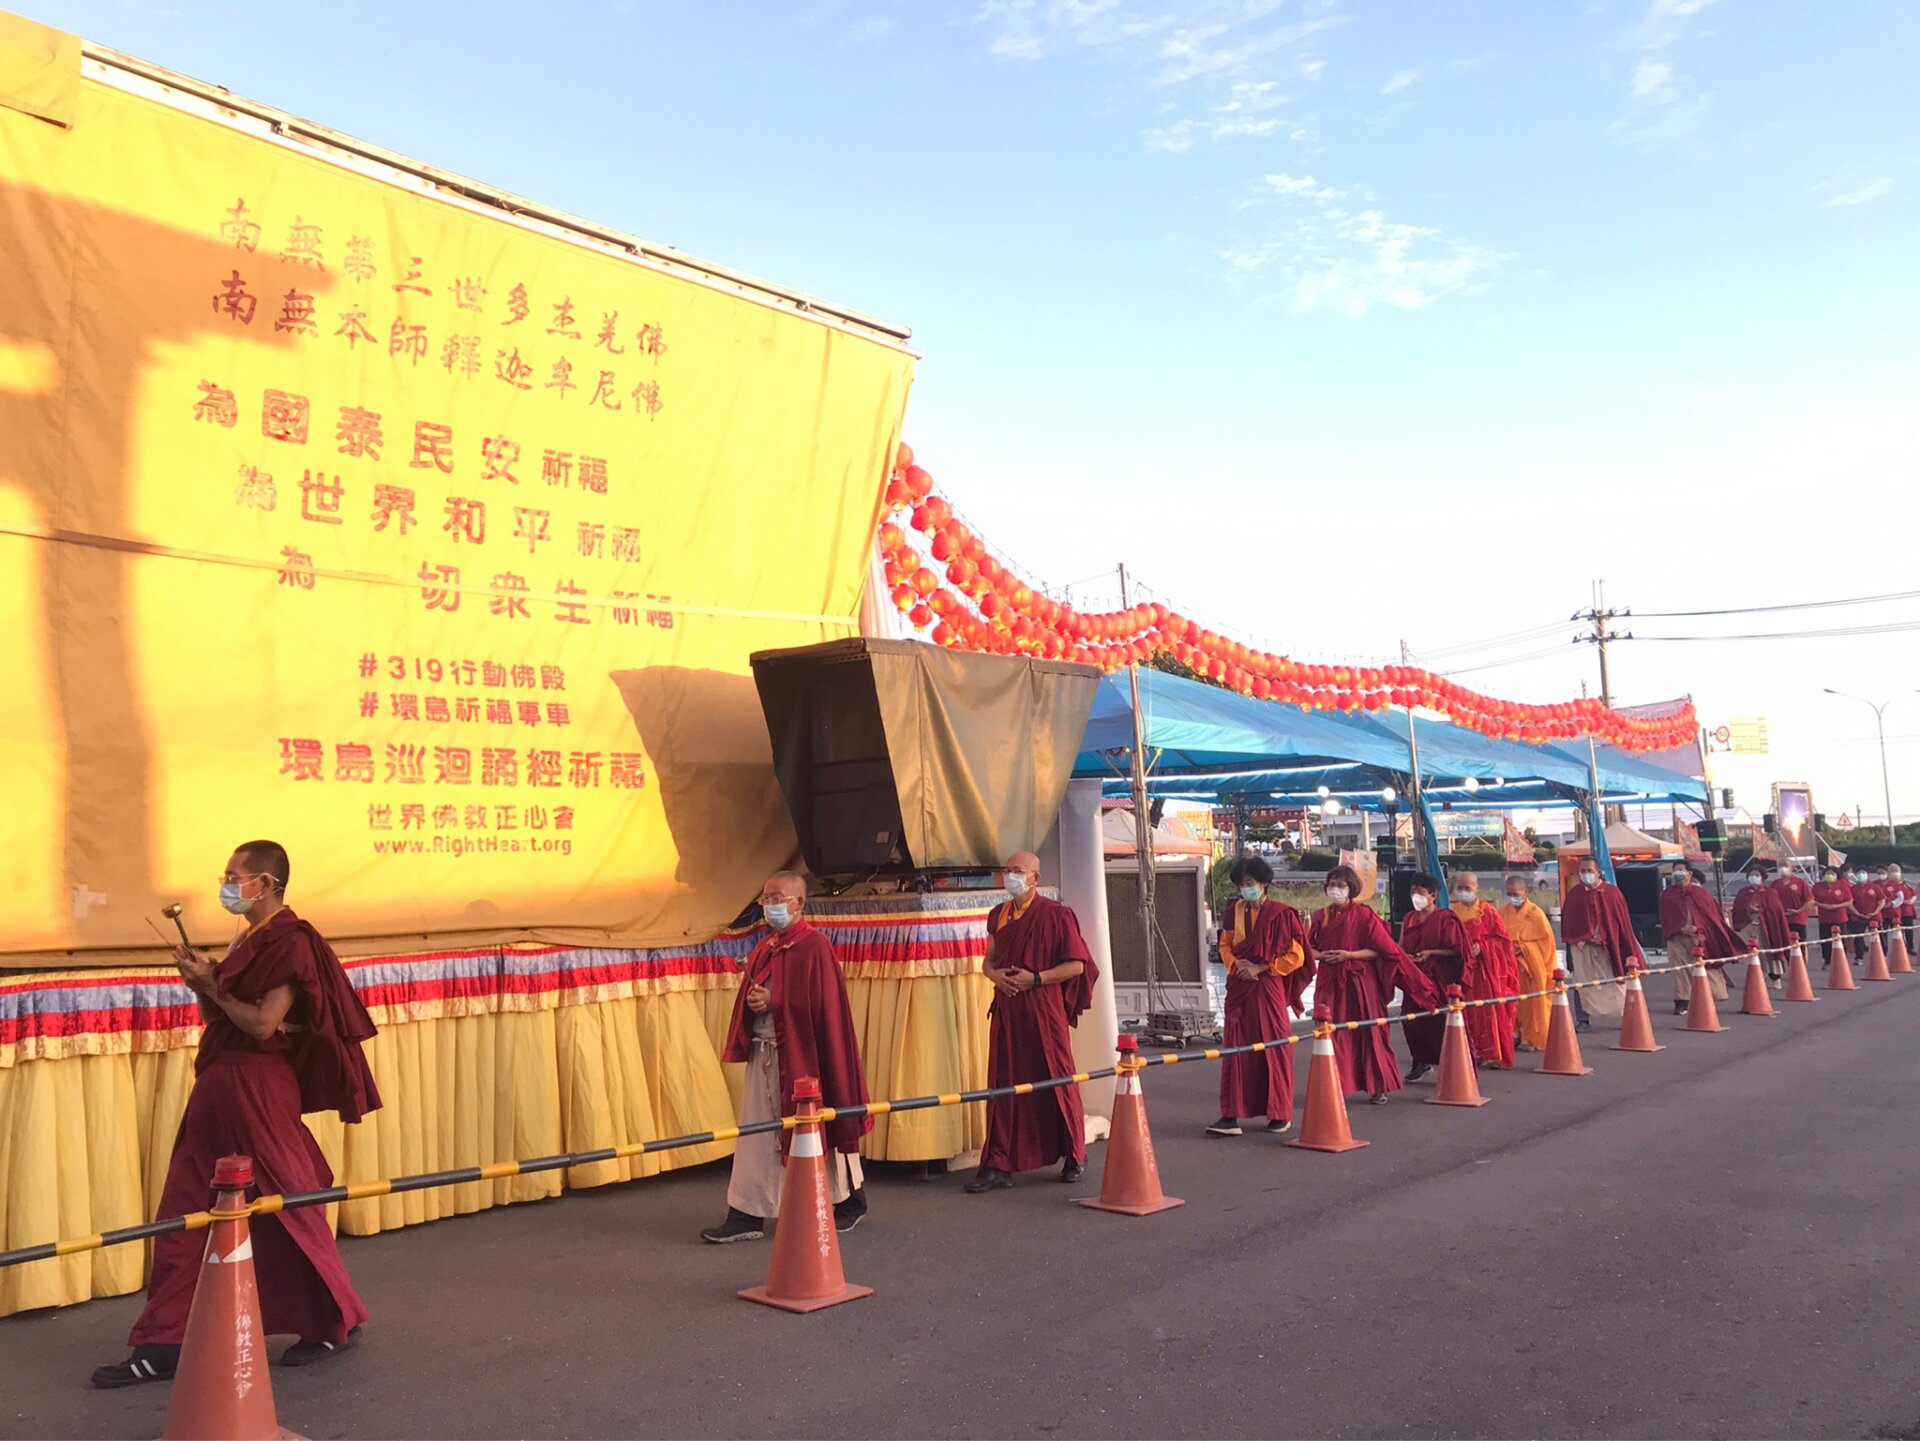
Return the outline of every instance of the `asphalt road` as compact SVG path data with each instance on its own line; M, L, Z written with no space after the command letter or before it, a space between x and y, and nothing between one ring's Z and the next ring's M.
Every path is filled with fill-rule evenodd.
M374 1314L363 1347L321 1367L273 1374L281 1423L310 1437L717 1436L1476 1436L1759 1437L1920 1435L1920 1123L1920 979L1897 979L1697 1037L1656 1015L1664 1052L1621 1056L1587 1032L1588 1078L1483 1075L1484 1109L1357 1105L1352 1121L1370 1148L1338 1157L1285 1149L1267 1135L1209 1140L1217 1071L1206 1063L1153 1070L1145 1078L1163 1179L1185 1208L1140 1221L1081 1210L1048 1176L984 1198L963 1195L960 1181L879 1174L870 1181L873 1215L843 1246L848 1274L878 1295L807 1318L740 1303L734 1290L764 1279L765 1245L703 1246L695 1234L723 1209L724 1173L712 1168L345 1243L345 1254ZM138 1301L130 1298L0 1320L0 1430L11 1436L157 1436L166 1389L90 1392L86 1372L117 1356Z

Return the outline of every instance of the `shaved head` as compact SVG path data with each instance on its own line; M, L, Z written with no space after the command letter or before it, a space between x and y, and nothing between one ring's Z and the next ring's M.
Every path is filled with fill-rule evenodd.
M1009 856L1005 864L1005 869L1022 871L1037 876L1040 870L1040 862L1038 856L1030 851L1021 851Z
M807 893L806 882L802 876L792 871L782 871L775 874L768 879L763 888L763 896L770 899L805 900Z

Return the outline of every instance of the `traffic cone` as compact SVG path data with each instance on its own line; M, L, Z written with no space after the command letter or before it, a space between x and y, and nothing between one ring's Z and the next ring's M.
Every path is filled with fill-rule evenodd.
M1656 1043L1640 978L1643 968L1630 962L1624 988L1623 1016L1620 1037L1610 1050L1649 1053L1664 1050L1663 1046Z
M1117 1080L1100 1196L1079 1201L1086 1208L1139 1217L1183 1206L1185 1201L1163 1195L1139 1077L1143 1064L1137 1060L1137 1039L1130 1033L1121 1033L1118 1038Z
M1887 958L1881 942L1879 932L1876 930L1869 933L1867 956L1867 968L1862 980L1868 982L1891 982L1892 978L1888 968Z
M1316 1023L1310 1061L1307 1095L1300 1136L1283 1143L1288 1146L1327 1152L1343 1152L1366 1147L1370 1142L1355 1139L1351 1133L1334 1046L1330 1010L1319 1006L1314 1013Z
M1469 1107L1484 1106L1488 1101L1478 1091L1476 1071L1465 1029L1460 987L1451 984L1447 989L1448 1013L1445 1024L1442 1053L1438 1068L1437 1093L1424 1101L1428 1104Z
M1857 989L1851 970L1848 956L1842 937L1836 936L1832 947L1826 988L1832 990L1849 991Z
M1796 943L1792 948L1783 1000L1785 1002L1813 1002L1818 1000L1811 986L1805 959L1805 949L1803 944Z
M1757 950L1750 953L1742 1005L1739 1013L1756 1016L1773 1017L1777 1014L1772 1007L1769 989L1760 955Z
M202 1270L194 1292L163 1428L164 1441L261 1441L292 1435L278 1427L272 1397L244 1190L254 1182L251 1157L232 1155L217 1159L212 1182L217 1194Z
M1690 970L1691 988L1685 1030L1690 1032L1715 1033L1724 1029L1719 1023L1711 985L1704 965L1697 961Z
M1592 1068L1584 1066L1569 1002L1567 984L1568 974L1563 968L1554 971L1555 988L1551 1006L1550 1028L1543 1063L1535 1069L1537 1074L1571 1076L1591 1075Z
M822 1091L817 1077L797 1077L794 1083L797 1120L783 1176L780 1209L766 1284L737 1292L741 1298L787 1311L804 1314L873 1295L872 1288L850 1285L844 1279L825 1160L822 1124L816 1118Z
M1890 972L1894 974L1912 974L1914 969L1904 937L1903 927L1897 926L1892 929L1892 938L1888 954Z

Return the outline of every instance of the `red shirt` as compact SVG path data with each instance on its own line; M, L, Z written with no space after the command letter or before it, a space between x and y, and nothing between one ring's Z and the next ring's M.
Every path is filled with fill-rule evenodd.
M1779 898L1791 924L1797 927L1803 923L1812 900L1812 892L1806 881L1799 876L1790 872L1784 872L1771 883L1770 887Z
M1853 889L1853 913L1856 918L1871 920L1876 918L1883 907L1886 898L1884 887L1876 881L1867 881Z
M1813 886L1812 893L1821 925L1840 925L1848 919L1853 893L1850 883L1843 879L1832 881L1823 881Z
M1920 901L1920 892L1911 884L1903 881L1898 888L1898 913L1903 919L1912 920L1916 914L1916 903ZM1889 881L1888 886L1890 907L1893 903L1894 883Z

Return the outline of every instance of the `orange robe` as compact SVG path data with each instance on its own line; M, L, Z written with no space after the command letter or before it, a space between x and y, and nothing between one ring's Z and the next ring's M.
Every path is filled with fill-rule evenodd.
M1510 905L1501 908L1500 915L1512 940L1521 983L1518 989L1526 992L1543 991L1551 986L1557 959L1557 950L1551 922L1538 905L1528 899L1517 908ZM1545 1047L1551 1017L1551 999L1542 996L1519 1003L1517 1010L1518 1039L1525 1044L1541 1048Z

